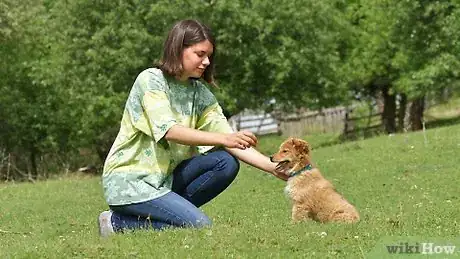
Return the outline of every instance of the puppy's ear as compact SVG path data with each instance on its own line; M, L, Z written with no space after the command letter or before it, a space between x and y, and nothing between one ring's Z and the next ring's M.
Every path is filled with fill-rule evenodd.
M310 144L308 142L304 141L303 140L304 146L304 151L306 154L310 154L311 148Z
M300 139L295 139L294 142L295 149L300 153L305 155L309 155L311 148L308 142L305 141Z

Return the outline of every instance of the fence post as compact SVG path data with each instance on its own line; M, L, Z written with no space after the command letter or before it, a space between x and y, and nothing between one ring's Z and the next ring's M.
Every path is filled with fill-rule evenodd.
M350 114L352 111L353 110L348 107L350 106L346 106L345 110L344 127L344 136L348 136L348 133L352 131L353 129L351 120L349 120L350 118Z

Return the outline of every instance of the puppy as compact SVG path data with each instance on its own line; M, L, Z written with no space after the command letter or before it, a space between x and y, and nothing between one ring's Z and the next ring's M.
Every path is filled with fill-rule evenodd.
M356 209L336 191L333 185L321 175L319 169L312 166L310 159L310 145L304 140L293 138L288 138L280 147L279 151L271 157L271 161L278 163L276 170L289 176L285 191L292 201L292 220L296 222L301 220L312 219L323 223L332 222L338 222L353 223L359 221L359 215Z

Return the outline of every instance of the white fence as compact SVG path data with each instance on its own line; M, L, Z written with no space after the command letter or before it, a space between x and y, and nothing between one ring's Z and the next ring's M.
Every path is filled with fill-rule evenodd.
M243 112L231 117L229 121L230 126L232 127L234 131L247 130L251 131L256 135L263 135L275 133L277 134L281 134L280 125L279 121L272 116L272 115L268 113L248 111Z

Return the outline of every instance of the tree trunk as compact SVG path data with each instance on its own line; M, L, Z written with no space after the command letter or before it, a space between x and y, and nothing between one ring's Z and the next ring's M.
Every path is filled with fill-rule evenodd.
M382 89L382 95L384 99L384 106L382 116L382 124L386 133L394 133L396 130L396 99L394 94L389 94L390 87L389 85L385 85Z
M398 114L398 131L400 132L404 130L404 121L406 112L407 104L407 95L403 93L401 94L400 95L401 99L400 100Z
M33 179L34 180L38 179L38 173L36 157L38 151L36 150L38 149L32 144L30 148L30 158L29 156L31 168L30 169L32 174L29 174L29 178Z
M413 101L410 110L410 120L411 130L413 131L417 131L422 129L423 125L422 126L423 121L424 105L425 96L422 97L417 99Z
M442 89L441 97L441 101L442 103L446 103L449 99L451 96L451 89L448 87L446 87Z

